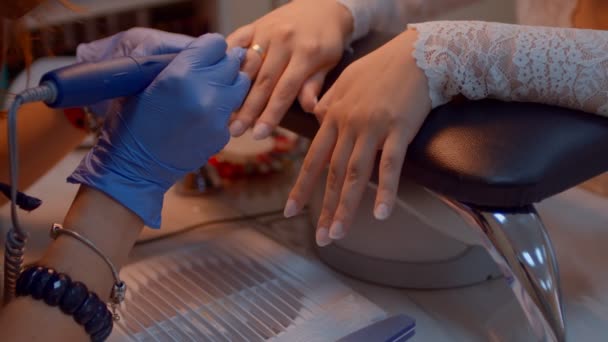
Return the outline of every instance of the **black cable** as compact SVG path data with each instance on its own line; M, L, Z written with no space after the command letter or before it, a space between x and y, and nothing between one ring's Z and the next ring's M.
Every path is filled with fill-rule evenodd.
M300 213L294 216L289 218L285 218L284 216L281 216L277 218L266 221L260 222L264 225L268 225L267 226L275 224L275 223L293 219L304 215L307 215L308 213L307 209L303 209Z
M283 209L263 212L258 213L254 215L247 215L247 214L236 217L232 217L214 220L204 221L191 225L185 227L172 233L156 237L142 241L136 242L136 245L142 245L176 236L198 229L214 225L237 222L253 220L257 220L264 217L279 215L283 214Z

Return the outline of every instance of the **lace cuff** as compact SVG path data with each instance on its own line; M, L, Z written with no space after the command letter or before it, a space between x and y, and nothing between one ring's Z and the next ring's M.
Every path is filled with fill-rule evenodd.
M413 53L418 65L427 75L433 108L449 102L455 95L461 94L470 99L494 98L506 101L534 102L560 106L608 116L608 31L539 27L470 21L439 21L408 25L420 34Z

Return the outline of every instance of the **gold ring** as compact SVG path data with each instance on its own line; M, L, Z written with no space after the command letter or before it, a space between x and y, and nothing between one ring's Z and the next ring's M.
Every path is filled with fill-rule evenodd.
M259 54L262 59L266 58L265 57L265 51L263 47L262 49L262 46L258 44L255 44L250 48L254 51Z

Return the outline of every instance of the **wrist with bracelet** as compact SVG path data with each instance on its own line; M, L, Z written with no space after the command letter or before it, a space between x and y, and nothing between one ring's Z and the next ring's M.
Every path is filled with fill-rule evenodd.
M29 296L36 300L44 301L47 305L58 308L65 314L72 316L77 324L82 325L92 341L105 341L111 334L114 322L120 319L115 309L124 300L126 293L126 285L119 277L117 270L109 259L90 241L75 231L63 228L60 224L54 224L51 229L51 236L54 240L60 235L67 235L83 243L101 257L110 268L114 279L114 283L109 300L110 310L105 302L95 293L89 290L85 284L71 279L68 274L60 273L55 269L41 265L30 265L21 272L16 285L16 296L21 297Z

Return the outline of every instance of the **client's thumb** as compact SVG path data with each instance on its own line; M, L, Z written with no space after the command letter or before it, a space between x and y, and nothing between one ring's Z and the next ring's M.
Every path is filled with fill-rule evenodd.
M318 72L305 81L301 89L299 94L298 99L302 108L305 112L312 113L315 107L318 103L319 96L324 84L325 79L328 72L328 70L323 70Z

